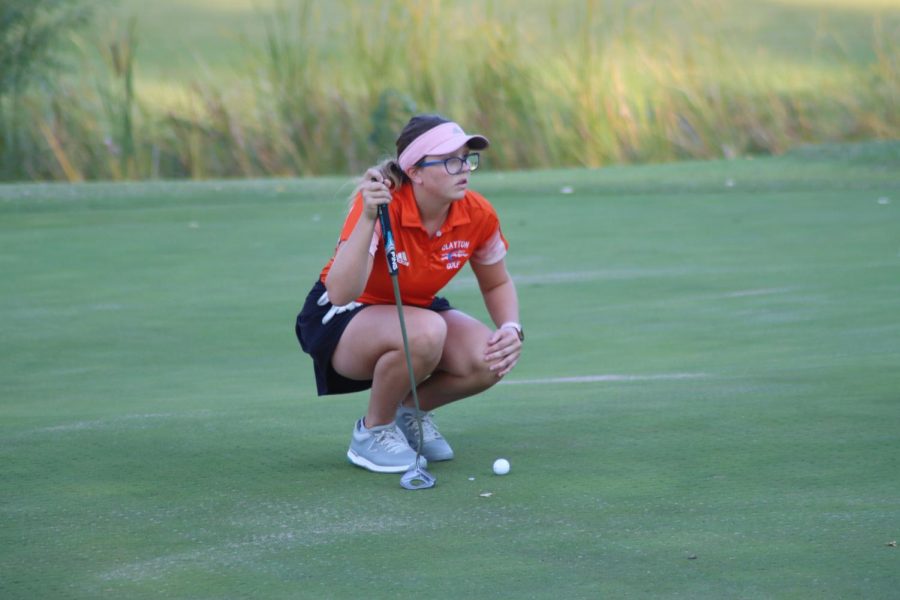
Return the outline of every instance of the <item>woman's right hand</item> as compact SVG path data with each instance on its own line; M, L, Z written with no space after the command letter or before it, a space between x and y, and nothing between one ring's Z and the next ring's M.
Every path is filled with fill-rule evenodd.
M390 203L392 196L390 186L391 181L385 178L381 172L377 168L372 168L367 171L363 181L360 186L360 192L362 193L364 214L369 218L373 220L377 219L377 210L379 205L386 205Z

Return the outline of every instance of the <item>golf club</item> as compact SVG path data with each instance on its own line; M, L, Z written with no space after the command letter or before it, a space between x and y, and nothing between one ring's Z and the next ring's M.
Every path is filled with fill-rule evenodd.
M416 411L415 416L417 422L418 440L415 464L402 475L400 484L406 489L413 490L432 488L436 484L436 480L421 464L422 460L421 451L424 444L422 422L416 389L417 385L410 352L398 280L398 272L395 246L388 212L385 205L378 205L378 216L381 224L389 273L392 281L395 300L397 306L405 357L409 373L412 394Z

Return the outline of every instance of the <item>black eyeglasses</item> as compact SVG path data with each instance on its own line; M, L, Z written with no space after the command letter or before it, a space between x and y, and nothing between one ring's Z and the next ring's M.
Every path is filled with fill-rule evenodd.
M433 165L443 164L448 174L453 175L460 174L467 165L470 172L478 169L480 156L478 152L466 154L462 157L453 156L446 159L429 161L422 161L416 164L420 167L435 166Z

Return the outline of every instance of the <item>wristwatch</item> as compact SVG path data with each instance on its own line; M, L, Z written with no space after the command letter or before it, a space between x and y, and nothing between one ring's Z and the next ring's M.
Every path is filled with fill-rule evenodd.
M502 328L507 327L515 329L517 333L518 337L520 341L524 341L525 338L523 328L519 323L515 322L505 322L499 327Z

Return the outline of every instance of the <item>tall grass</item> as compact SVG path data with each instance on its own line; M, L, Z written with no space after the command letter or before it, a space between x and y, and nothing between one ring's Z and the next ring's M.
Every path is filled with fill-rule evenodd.
M0 177L7 177L26 169L32 156L43 151L38 141L41 136L47 139L50 123L29 118L29 107L34 103L27 95L27 91L45 87L52 72L63 67L62 48L71 33L84 25L90 18L92 8L80 0L4 0L0 7ZM46 140L54 151L62 151L52 137Z
M17 169L6 178L62 179L278 176L357 172L393 150L393 137L411 113L440 111L493 139L488 159L494 168L509 169L722 157L781 152L799 143L900 137L900 50L896 28L873 22L873 62L859 66L848 58L826 72L779 71L776 60L764 71L749 63L714 25L699 5L688 4L683 20L707 25L685 31L659 19L647 3L621 4L584 0L577 12L564 15L550 5L525 12L505 2L469 3L466 10L433 0L381 0L328 3L302 0L262 15L267 30L263 43L247 42L248 64L227 81L198 71L187 102L162 107L144 100L133 76L140 63L134 23L112 33L99 52L106 57L105 67L91 66L93 87L64 80L27 98L28 118L16 123L19 137L32 140ZM326 6L341 17L322 14Z

